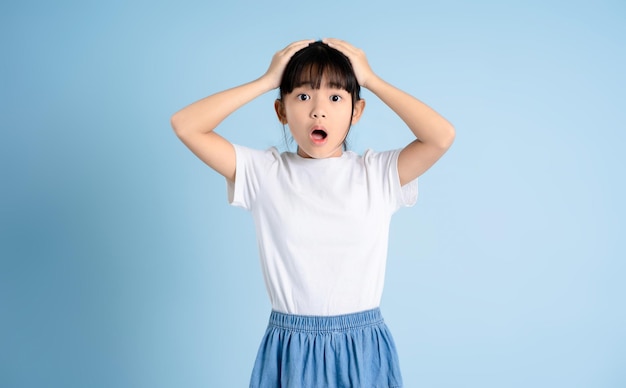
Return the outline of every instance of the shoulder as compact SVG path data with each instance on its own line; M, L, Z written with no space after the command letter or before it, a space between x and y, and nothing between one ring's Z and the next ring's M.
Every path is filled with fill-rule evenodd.
M381 178L388 176L397 176L397 161L401 150L399 149L383 151L376 151L372 149L366 149L361 155L351 151L346 151L344 159L347 165L349 165L356 169L363 170L368 176Z
M235 144L232 144L235 150L237 169L247 165L267 165L277 163L275 162L281 163L283 158L281 153L274 146L263 150Z
M266 149L258 149L245 146L237 144L232 144L237 154L242 155L249 155L253 157L260 157L279 158L281 154L275 147L270 147Z
M376 151L372 149L367 149L362 156L363 162L367 165L380 165L384 166L397 165L397 162L401 149L388 150L384 151Z

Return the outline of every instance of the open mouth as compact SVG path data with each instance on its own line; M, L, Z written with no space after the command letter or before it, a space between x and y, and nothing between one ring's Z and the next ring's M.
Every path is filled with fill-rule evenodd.
M327 138L328 135L326 131L321 129L316 129L312 131L311 136L314 141L322 141Z

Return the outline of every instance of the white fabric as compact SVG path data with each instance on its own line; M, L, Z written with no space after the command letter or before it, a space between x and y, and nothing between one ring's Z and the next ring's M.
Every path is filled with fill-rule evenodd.
M379 306L383 289L387 254L389 223L392 214L402 206L412 206L417 198L417 180L401 187L397 171L398 150L378 153L368 150L361 156L349 151L337 158L307 159L290 152L280 153L274 148L264 151L256 150L236 145L236 182L228 182L228 195L230 204L250 210L254 218L263 274L273 309L284 313L304 315L339 315L372 309Z

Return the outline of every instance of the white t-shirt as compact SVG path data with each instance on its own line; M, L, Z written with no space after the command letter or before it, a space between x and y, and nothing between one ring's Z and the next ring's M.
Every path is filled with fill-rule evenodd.
M228 182L229 203L250 210L254 219L263 275L273 310L291 314L325 316L347 314L379 307L383 289L387 254L389 225L392 214L402 206L412 206L417 198L417 180L401 187L397 170L397 161L400 150L377 153L369 150L361 156L349 151L336 158L308 159L291 152L280 153L274 148L262 151L236 145L236 182Z

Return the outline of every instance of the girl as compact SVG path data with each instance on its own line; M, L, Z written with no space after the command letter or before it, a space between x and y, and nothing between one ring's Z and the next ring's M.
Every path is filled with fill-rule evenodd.
M266 73L252 82L209 96L186 107L172 116L172 125L177 135L200 159L226 178L230 204L248 209L254 218L264 278L272 306L269 325L260 347L249 387L402 387L395 345L379 311L384 278L390 217L400 207L413 205L417 197L417 178L434 164L452 144L455 134L451 124L420 101L385 82L372 71L363 51L337 38L320 41L307 40L295 42L275 54ZM274 148L262 151L233 144L213 131L220 122L247 102L280 86L280 98L274 102L279 122L288 127L297 145L297 152L280 153ZM391 108L406 124L417 139L401 149L379 153L369 150L361 156L345 149L345 140L351 126L359 121L366 104L360 97L360 87L366 87Z

